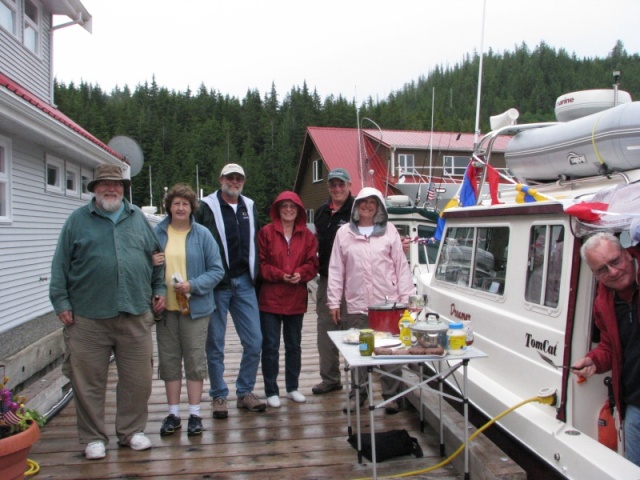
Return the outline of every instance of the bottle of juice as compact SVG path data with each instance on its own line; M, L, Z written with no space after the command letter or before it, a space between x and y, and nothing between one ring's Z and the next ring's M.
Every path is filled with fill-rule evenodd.
M399 322L399 329L400 333L399 337L404 346L410 347L412 344L412 332L410 327L414 322L413 318L408 310L406 309Z

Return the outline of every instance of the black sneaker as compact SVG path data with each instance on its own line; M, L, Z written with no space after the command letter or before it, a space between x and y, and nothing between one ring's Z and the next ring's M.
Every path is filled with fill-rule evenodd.
M174 433L181 428L181 418L173 414L169 414L163 421L160 431L160 435L163 436L170 435Z
M201 434L203 430L201 417L193 414L189 416L188 423L188 436L196 436Z

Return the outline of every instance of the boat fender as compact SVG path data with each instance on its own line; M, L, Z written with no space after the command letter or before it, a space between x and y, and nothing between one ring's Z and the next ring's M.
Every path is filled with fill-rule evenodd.
M618 448L617 440L618 434L615 423L615 418L614 414L615 410L615 405L613 399L613 395L610 377L606 377L604 382L607 386L610 394L600 411L598 418L598 442L617 452Z

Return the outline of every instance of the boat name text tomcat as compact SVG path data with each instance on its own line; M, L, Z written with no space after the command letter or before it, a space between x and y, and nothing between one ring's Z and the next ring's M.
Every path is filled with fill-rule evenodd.
M557 348L558 344L551 346L549 340L540 341L533 338L532 334L526 332L526 341L525 346L528 348L532 348L554 356L558 355L557 354Z

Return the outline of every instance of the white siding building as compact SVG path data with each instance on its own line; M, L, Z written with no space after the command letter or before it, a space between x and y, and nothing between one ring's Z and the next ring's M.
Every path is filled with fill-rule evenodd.
M49 296L51 261L62 225L71 212L92 198L86 188L96 166L103 163L119 164L130 178L130 169L124 158L67 117L54 107L52 73L52 47L56 29L62 28L84 28L91 32L92 17L78 0L0 0L0 375L10 375L12 386L21 383L60 362L62 351L61 325L53 317ZM44 318L48 318L51 328L39 328ZM12 346L6 343L12 333L18 339Z

